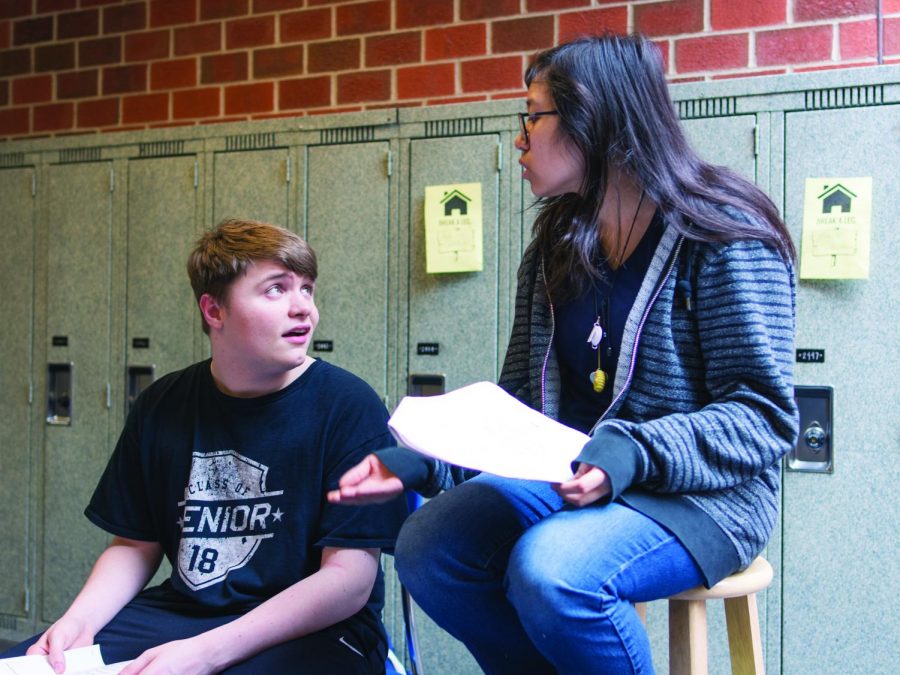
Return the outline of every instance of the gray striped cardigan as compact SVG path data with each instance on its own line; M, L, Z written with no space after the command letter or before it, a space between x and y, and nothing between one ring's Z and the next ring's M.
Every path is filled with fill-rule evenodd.
M794 444L798 429L792 381L795 292L792 269L775 251L753 239L722 244L690 243L669 227L664 232L625 325L610 407L599 419L579 460L604 468L611 477L613 498L636 504L657 504L648 515L664 522L667 502L674 513L685 506L708 516L711 540L726 540L734 547L736 567L744 568L764 547L777 519L780 459ZM527 249L519 269L514 324L499 384L509 393L554 419L558 415L560 391L559 373L553 347L554 309L545 286L540 257L534 243ZM703 537L685 544L700 563L709 585L735 570L703 565ZM693 308L689 312L680 289L691 291Z

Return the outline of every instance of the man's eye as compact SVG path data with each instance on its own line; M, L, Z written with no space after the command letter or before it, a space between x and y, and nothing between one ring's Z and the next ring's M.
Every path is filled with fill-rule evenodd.
M275 296L279 295L284 291L280 285L274 285L276 286L269 287L266 291L266 295L271 296Z

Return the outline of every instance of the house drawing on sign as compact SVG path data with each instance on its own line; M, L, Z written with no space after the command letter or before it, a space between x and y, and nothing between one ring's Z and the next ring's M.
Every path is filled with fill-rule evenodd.
M458 211L458 215L466 215L468 206L471 199L459 191L454 189L444 195L440 202L444 205L444 216L452 216L454 211Z
M826 187L825 191L816 198L822 200L822 213L827 214L831 213L834 207L840 207L840 213L848 213L851 209L851 199L858 196L839 183L830 187Z

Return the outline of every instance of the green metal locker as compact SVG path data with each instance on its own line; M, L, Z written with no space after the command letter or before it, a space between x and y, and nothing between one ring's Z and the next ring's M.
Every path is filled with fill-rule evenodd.
M31 377L33 357L34 281L35 169L31 167L0 169L0 202L3 206L0 222L4 244L0 248L0 288L4 289L0 309L0 356L2 363L0 370L0 472L5 487L0 492L0 524L3 544L0 549L0 626L16 628L16 617L26 617L30 611L30 569L33 559L33 517L34 495L32 489L31 416L34 395Z
M50 164L46 169L46 184L42 196L46 239L44 292L45 343L39 353L44 357L44 400L38 403L46 406L54 395L57 406L63 394L70 399L68 422L65 415L54 415L49 409L43 449L42 594L40 620L54 621L68 606L109 537L87 521L82 514L110 453L111 426L118 427L119 420L111 421L112 394L111 389L111 251L115 178L110 161ZM51 390L50 374L62 379L63 388L67 368L71 375L69 391Z
M757 177L758 131L757 114L745 114L722 117L691 118L682 120L682 125L691 144L701 157L714 164L726 166L759 185Z
M496 381L499 376L500 342L508 337L505 326L501 339L498 321L498 306L500 299L500 283L498 275L499 241L499 212L509 207L500 186L500 164L501 134L495 133L466 136L412 139L409 143L409 179L407 208L409 216L409 332L408 361L410 374L438 373L446 375L446 390L452 390L480 380ZM425 188L430 185L452 185L461 183L481 183L482 200L483 248L483 270L476 272L430 274L426 272L425 245ZM437 343L438 354L429 353L420 347Z
M388 369L388 346L396 343L397 324L391 313L391 293L396 291L396 282L392 283L389 265L395 236L392 232L391 177L389 173L392 157L389 141L310 146L306 150L307 180L306 224L307 240L317 253L319 268L315 297L320 313L320 322L315 334L311 354L345 368L368 382L384 400L389 394Z
M232 217L262 221L291 228L289 210L291 201L290 190L294 182L295 169L289 150L284 147L268 147L250 150L240 149L250 144L250 140L260 136L259 144L275 146L276 140L273 134L249 134L232 136L226 138L226 150L213 153L213 196L212 219L205 227L211 227L225 218Z
M825 349L825 363L796 365L796 383L834 387L834 474L784 472L782 672L794 675L847 672L894 673L900 664L900 608L896 581L900 576L900 548L896 525L900 512L896 493L900 478L900 438L898 382L900 375L900 342L897 337L900 284L896 259L900 252L900 183L900 95L889 105L789 112L785 115L785 214L798 240L807 177L872 177L871 257L869 279L840 281L800 280L797 319L797 347Z
M126 257L127 261L126 294L125 371L119 378L124 388L126 413L132 399L153 380L167 373L187 366L195 361L194 339L200 320L186 271L187 257L198 235L197 222L200 202L195 178L198 167L196 155L134 159L128 162L128 191Z

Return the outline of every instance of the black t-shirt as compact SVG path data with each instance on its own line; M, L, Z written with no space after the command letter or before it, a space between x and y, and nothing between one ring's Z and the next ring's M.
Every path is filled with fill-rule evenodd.
M216 614L247 611L319 569L322 546L391 549L407 510L401 498L382 506L354 507L328 504L325 496L344 472L372 451L391 444L385 407L371 388L359 378L327 362L317 361L285 389L247 400L224 395L213 383L208 360L163 377L138 398L106 469L85 512L90 521L117 536L160 543L172 567L171 587L197 604L197 611ZM383 606L383 581L380 574L366 608L356 616L372 628Z

